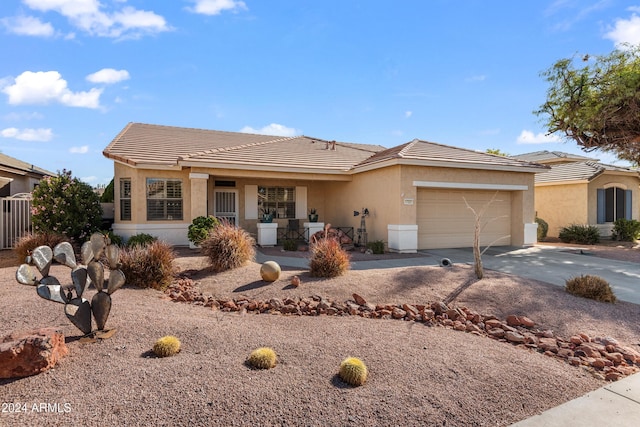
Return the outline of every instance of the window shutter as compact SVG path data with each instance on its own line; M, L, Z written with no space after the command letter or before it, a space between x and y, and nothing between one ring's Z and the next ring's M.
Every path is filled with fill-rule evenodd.
M603 189L597 189L597 224L601 224L605 223L605 190Z
M624 216L625 214L625 219L630 220L632 219L632 190L625 190L625 209Z
M307 186L298 186L295 188L296 196L296 219L303 219L307 218Z
M244 208L245 214L245 219L249 220L252 219L258 219L258 185L245 185L245 204Z

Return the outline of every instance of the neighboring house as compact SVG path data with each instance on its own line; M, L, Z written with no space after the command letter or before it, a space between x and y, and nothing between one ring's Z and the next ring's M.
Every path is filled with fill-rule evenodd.
M603 164L595 159L554 151L539 151L513 156L516 159L550 165L551 169L547 172L536 175L535 186L535 205L537 216L549 223L549 237L557 237L561 228L574 224L594 225L599 228L601 236L610 237L614 220L621 218L640 220L640 173L637 169Z
M317 209L321 221L332 225L359 228L360 219L354 212L367 208L370 215L366 219L368 241L381 240L387 242L390 250L400 252L414 252L420 249L472 246L475 217L464 201L477 210L494 198L484 218L491 219L482 234L482 244L511 245L535 244L534 175L548 167L514 159L418 140L388 150L381 146L327 141L305 136L283 137L129 123L102 152L114 162L115 206L114 232L126 238L138 233L148 233L176 245L187 245L187 228L193 218L203 215L224 216L251 233L257 233L261 209L276 210L276 222L285 228L289 220L306 221L309 208Z
M55 176L55 174L44 169L38 167L31 164L0 153L0 197L6 197L21 193L30 193L38 184L40 180L46 176Z

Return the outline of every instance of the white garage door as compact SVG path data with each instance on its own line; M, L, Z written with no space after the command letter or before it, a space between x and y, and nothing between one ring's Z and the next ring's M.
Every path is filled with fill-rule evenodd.
M478 212L494 197L496 191L468 190L434 189L418 189L417 205L418 241L419 249L471 247L473 243L475 217L472 211L466 206L465 201ZM511 193L501 190L482 216L481 224L488 224L482 229L480 241L482 247L492 243L497 246L510 244L511 200Z

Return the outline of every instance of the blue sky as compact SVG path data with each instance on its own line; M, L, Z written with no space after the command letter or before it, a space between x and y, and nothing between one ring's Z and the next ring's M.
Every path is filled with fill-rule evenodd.
M540 74L559 59L583 54L606 55L622 42L640 43L640 3L612 0L506 0L484 1L409 0L393 1L371 0L175 0L171 1L113 0L1 0L0 11L0 152L54 172L65 169L92 185L108 183L113 176L113 164L102 156L102 151L128 122L283 135L302 134L324 139L394 146L416 138L477 150L496 148L513 155L547 149L583 154L574 143L547 136L540 120L532 112L544 102L547 86ZM596 154L602 161L613 162L612 155Z

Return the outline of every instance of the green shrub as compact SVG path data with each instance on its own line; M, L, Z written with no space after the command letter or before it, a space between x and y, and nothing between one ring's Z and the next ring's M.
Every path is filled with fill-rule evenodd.
M34 231L40 233L56 233L65 235L77 246L81 245L94 231L99 231L102 223L102 210L99 197L93 190L91 186L71 176L71 171L64 170L54 177L45 177L32 192L32 222Z
M208 237L211 230L220 224L219 220L213 216L201 216L194 218L191 225L189 225L188 230L188 240L197 245L198 245L204 240Z
M157 241L157 237L144 233L139 233L132 236L127 240L127 247L142 246L146 246L156 241Z
M628 241L632 242L640 238L640 221L634 220L629 220L621 218L614 222L614 227L612 233L612 239L617 240L624 241Z
M266 347L262 347L252 351L249 356L247 360L247 364L252 367L258 369L269 369L275 367L277 362L277 356L274 350L270 348Z
M368 374L368 369L362 360L354 357L349 357L341 362L339 370L339 375L342 380L351 385L356 386L361 386L366 382Z
M549 227L547 222L540 218L536 217L534 221L538 224L537 233L537 240L541 242L545 241L546 238L548 233L548 229Z
M596 226L588 225L578 225L574 224L561 229L559 235L560 240L565 243L590 244L598 243L600 240L599 230Z
M377 240L372 242L367 243L367 248L371 250L374 254L384 254L385 246L385 242L381 240Z
M175 254L172 248L166 242L156 241L146 245L135 245L123 248L120 252L121 269L125 276L127 284L142 288L152 288L160 290L166 289L171 283L174 277L174 269L173 262L175 258Z
M324 238L319 240L311 245L310 268L311 275L317 277L326 277L330 278L339 276L345 273L350 268L350 261L349 256L340 245L336 239L328 238Z
M211 267L214 272L221 272L239 267L255 258L255 240L244 230L223 220L220 224L211 231L206 239L201 242L201 250L204 255L208 257Z
M565 290L573 295L592 299L603 302L616 303L616 298L608 282L599 276L585 275L584 275L566 280Z
M41 233L27 234L22 237L15 243L14 252L20 264L25 263L26 256L36 248L43 245L53 248L58 244L65 241L69 242L69 238L61 234L44 232L46 233Z
M156 341L154 345L152 350L155 355L159 357L165 357L172 356L180 352L181 344L178 338L174 336L164 336Z
M100 202L103 203L113 203L114 201L114 179L112 179L109 184L105 187L104 191L100 197Z
M286 251L297 251L298 247L296 240L292 239L287 239L283 241L283 249Z

